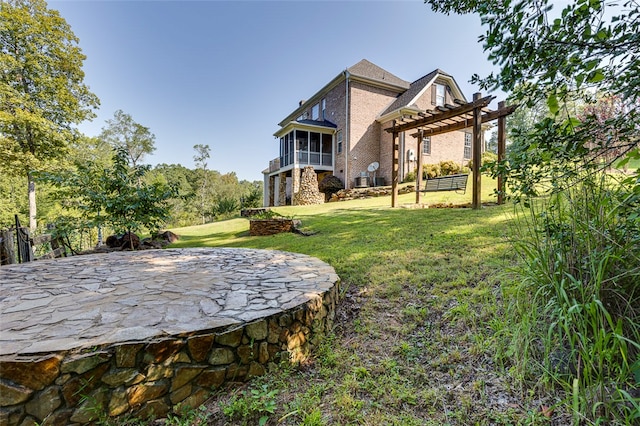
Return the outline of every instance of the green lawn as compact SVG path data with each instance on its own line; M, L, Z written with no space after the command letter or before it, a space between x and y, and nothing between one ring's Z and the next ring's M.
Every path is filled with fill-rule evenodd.
M255 390L252 394L237 388L224 389L204 405L209 424L257 424L261 406L268 403L276 410L268 419L268 425L466 425L513 424L523 422L544 424L534 393L520 388L505 372L510 364L503 351L509 337L504 312L510 280L509 268L516 262L510 244L510 220L514 211L512 206L489 206L479 210L443 208L418 209L390 208L390 196L370 199L301 207L282 207L274 210L302 220L303 229L316 232L311 237L290 233L264 237L248 237L248 220L239 218L218 223L172 230L182 237L175 247L226 246L284 250L312 255L332 265L342 280L345 291L339 310L336 330L308 363L298 368L281 368L245 386ZM465 196L452 193L425 194L424 203L469 203L472 195L469 190ZM495 201L491 195L494 187L489 179L485 179L484 201ZM415 194L400 196L400 204L413 203Z

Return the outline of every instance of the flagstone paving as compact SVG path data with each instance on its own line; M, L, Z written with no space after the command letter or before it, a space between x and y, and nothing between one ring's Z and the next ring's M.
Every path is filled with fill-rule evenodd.
M175 249L109 253L40 261L0 267L0 356L6 357L88 348L112 343L143 340L156 337L188 335L193 332L249 322L288 310L330 290L339 280L333 268L320 260L305 255L275 251L228 248L204 248L200 249Z

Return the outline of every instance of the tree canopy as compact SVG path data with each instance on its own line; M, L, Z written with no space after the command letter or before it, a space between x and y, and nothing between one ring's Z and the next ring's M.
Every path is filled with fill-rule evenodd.
M155 135L146 127L134 121L131 115L125 113L121 110L117 110L114 114L114 118L106 121L106 125L102 130L100 138L107 142L115 149L122 149L126 154L130 166L135 167L142 161L145 155L150 154L154 152Z
M0 3L0 106L0 156L4 159L0 164L3 173L28 177L30 205L30 226L34 229L36 216L34 171L52 168L56 161L64 158L68 144L75 136L72 125L94 117L93 111L99 104L99 100L83 82L84 74L82 67L85 58L70 27L57 11L48 9L44 0L9 0Z
M487 90L501 89L510 94L511 101L530 107L545 105L548 113L530 128L515 135L519 156L510 163L511 171L526 181L518 189L530 194L543 181L558 183L558 177L566 177L578 169L610 166L603 158L613 162L631 152L636 156L639 138L640 118L637 107L640 96L640 10L638 1L573 0L560 3L549 0L522 1L496 0L485 1L467 0L426 0L433 10L446 13L477 13L487 31L479 38L489 58L500 70L485 76L474 75L472 80ZM604 97L615 97L619 108L605 119L584 106L596 103Z

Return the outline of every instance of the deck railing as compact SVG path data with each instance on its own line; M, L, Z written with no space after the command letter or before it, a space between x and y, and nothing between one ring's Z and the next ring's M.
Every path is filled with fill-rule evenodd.
M331 153L311 152L305 151L298 151L297 156L298 163L301 167L306 165L319 166L332 166L333 157ZM269 172L276 172L281 168L293 164L294 157L293 153L286 156L275 158L269 162Z

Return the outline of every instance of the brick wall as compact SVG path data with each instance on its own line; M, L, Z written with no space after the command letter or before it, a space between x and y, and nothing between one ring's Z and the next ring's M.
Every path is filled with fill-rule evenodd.
M381 154L381 146L380 141L383 127L375 120L379 113L393 101L398 96L395 92L379 88L373 88L358 82L351 82L351 102L350 153L351 161L349 169L349 177L350 187L353 187L354 180L362 172L367 172L368 165L375 161L379 161ZM386 182L390 182L389 177Z

